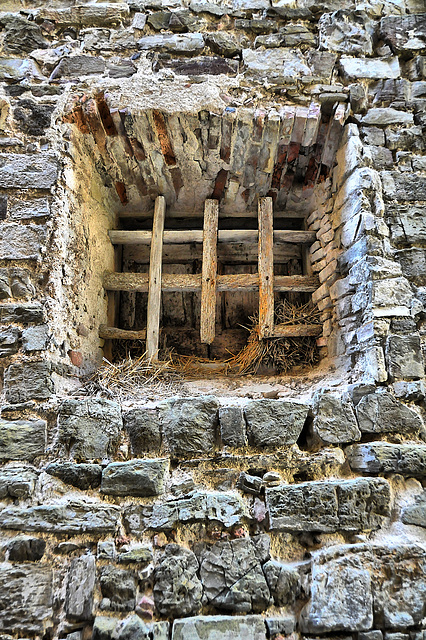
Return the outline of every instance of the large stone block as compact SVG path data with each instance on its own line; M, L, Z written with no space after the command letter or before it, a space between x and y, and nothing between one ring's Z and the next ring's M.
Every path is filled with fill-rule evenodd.
M245 72L245 77L250 80L255 80L262 83L267 80L270 84L281 85L287 82L307 76L311 76L312 73L303 55L296 50L284 49L272 49L260 50L244 49L242 53Z
M44 218L50 216L50 207L48 197L39 197L30 199L20 200L9 206L9 217L13 220L23 220L35 218Z
M23 362L11 364L7 369L5 373L5 390L6 400L11 403L16 403L25 402L29 400L46 400L51 397L54 391L54 385L50 374L51 372L50 364L46 362Z
M201 57L187 59L181 58L175 58L168 60L156 60L153 66L155 71L164 68L172 69L176 74L181 75L195 76L204 75L218 75L223 74L231 76L237 76L239 69L239 64L237 60L231 60L215 56L205 56Z
M129 4L124 2L104 2L93 5L79 5L66 8L58 8L42 7L37 15L40 20L46 20L55 22L57 26L66 27L73 25L81 27L110 26L118 25L129 17Z
M248 515L243 501L237 494L213 492L211 493L195 493L189 497L166 501L149 506L135 505L126 508L124 512L125 523L129 532L137 535L142 533L145 529L162 530L171 530L179 524L208 521L221 523L224 527L231 527L241 523L244 517Z
M41 80L47 80L41 73L36 63L32 59L12 58L2 58L0 61L0 81L13 82L18 82L27 78L35 78L40 81Z
M133 454L140 455L149 452L154 452L158 453L161 445L161 425L157 409L142 407L136 407L123 412L123 425L129 436Z
M306 404L283 400L272 400L265 399L261 400L254 400L250 402L245 406L244 411L247 424L247 429L250 443L257 447L271 448L275 448L283 445L294 444L297 440L301 432L308 414L309 408Z
M3 259L14 260L30 260L39 258L41 254L41 248L46 244L46 227L34 224L22 225L10 222L11 223L0 223L0 253Z
M365 14L354 13L340 10L333 13L322 15L319 22L319 28L320 46L327 50L354 55L371 55L373 43L372 40L372 29Z
M336 444L348 442L361 439L361 435L351 402L333 394L327 393L320 396L318 406L317 413L314 420L314 430L324 442Z
M112 455L117 445L122 423L120 405L112 401L100 398L67 399L61 404L58 417L59 439L69 450L70 455L78 460L94 460L105 459Z
M48 43L43 37L39 26L25 18L15 15L7 23L4 32L4 42L3 47L5 52L10 53L22 54L22 52L30 53L32 50L48 47Z
M10 153L6 154L0 153L0 182L3 188L36 189L50 189L56 181L58 173L58 165L56 160L53 155L47 152L40 152L36 154L20 154Z
M351 469L356 472L371 474L397 473L405 476L426 477L426 445L414 444L394 444L383 442L373 442L366 444L352 445L345 450Z
M45 469L46 473L47 473L58 478L63 482L83 490L99 487L101 483L102 473L102 466L97 464L84 463L78 464L73 462L65 461L64 462L50 463Z
M51 568L44 565L25 564L13 565L6 563L0 563L0 631L5 633L18 634L22 636L44 635L45 630L52 625L53 609L53 591L52 587L53 573Z
M387 210L387 220L390 225L392 239L397 245L406 243L415 244L426 242L426 205L417 204L409 205L399 205L397 206L388 205Z
M124 496L128 495L145 497L158 495L164 492L164 487L165 477L169 468L169 463L168 459L133 459L126 462L117 462L109 464L103 471L102 476L101 492L109 495Z
M44 321L44 309L42 305L36 303L34 304L30 303L26 304L3 304L0 308L0 322L5 323L40 324ZM12 284L12 290L13 288L13 282Z
M382 171L383 189L383 194L389 199L405 202L426 201L426 176L419 174L414 174L407 172L402 173L394 171Z
M371 628L403 630L417 623L423 618L426 587L426 552L421 546L399 544L390 542L384 546L369 544L343 545L329 548L314 555L312 570L311 600L302 612L300 624L303 633L316 633L366 631Z
M276 487L267 487L266 492L266 501L269 512L271 529L294 531L318 531L327 532L343 530L348 531L367 530L380 528L384 519L389 513L390 491L388 482L383 479L370 479L365 478L349 480L331 480L308 482L291 485L280 485Z
M67 582L65 606L67 617L74 620L90 620L92 616L93 600L96 575L96 567L95 558L92 554L72 559L69 570Z
M6 545L7 553L7 558L9 561L20 562L34 562L40 560L44 554L46 546L46 541L42 539L34 537L21 535L11 539Z
M100 577L100 585L103 598L100 608L117 611L131 611L135 608L136 586L136 577L132 572L109 565L102 569Z
M201 52L204 47L204 39L202 33L191 33L187 34L174 34L172 35L166 34L145 36L138 40L137 44L139 50L154 50L162 52L171 53L192 54Z
M366 114L361 120L363 125L376 125L380 126L396 124L404 124L406 125L413 124L413 115L408 112L399 110L389 107L385 108L372 108L368 110Z
M219 418L221 438L224 445L235 447L243 447L246 443L246 425L242 408L240 407L221 407L219 410Z
M2 499L6 497L17 498L28 498L33 494L38 476L37 470L27 467L12 467L10 468L2 468L0 471L0 498Z
M289 605L294 605L295 600L301 594L301 577L296 564L285 564L275 560L271 560L262 567L272 596L274 600L274 604L279 607Z
M31 460L44 454L46 445L47 429L47 423L43 420L32 419L11 421L0 419L0 461L11 460Z
M411 15L397 16L393 15L382 18L380 25L380 34L384 41L389 44L395 53L414 52L420 52L426 48L426 18L424 13L417 15Z
M387 337L386 348L386 355L389 373L392 378L415 379L424 377L424 365L420 337L419 335L391 335Z
M194 455L206 453L212 453L215 445L216 429L218 419L217 415L219 406L217 399L209 396L185 399L173 399L162 404L160 413L165 441L173 456L180 457L188 457Z
M422 248L412 247L413 248L404 249L396 252L396 256L401 266L404 276L417 285L426 285L426 250Z
M342 72L344 77L350 80L369 79L376 79L378 80L388 78L394 79L400 77L400 68L398 58L375 59L363 58L350 58L342 55L340 62Z
M63 57L52 73L51 79L55 79L65 77L77 77L91 75L102 75L105 70L105 62L102 58L84 55L75 55L77 56Z
M17 353L20 347L21 332L19 328L15 327L8 327L4 329L0 329L0 358L8 357Z
M6 529L64 534L79 534L83 533L100 534L115 532L118 526L120 514L120 508L99 502L94 502L74 500L64 500L49 504L31 507L8 507L0 511L0 526Z
M199 564L195 555L192 551L175 544L171 544L166 546L164 555L155 569L154 578L154 587L153 591L156 609L161 615L168 617L187 616L198 613L201 608L203 593L203 587L197 575L199 568Z
M371 433L394 432L406 434L415 433L424 433L424 424L421 416L417 412L396 399L390 394L385 392L383 393L369 394L363 397L356 407L356 413L360 430L364 433Z
M252 615L243 617L225 616L201 616L174 621L172 632L172 640L210 640L229 640L233 638L236 640L242 638L245 640L266 640L266 632L263 618L259 615Z
M229 541L220 541L213 545L202 550L200 554L200 576L204 590L204 594L210 604L219 609L241 613L260 612L266 609L270 602L270 593L261 564L268 559L269 553L264 556L262 546L260 555L256 544L257 539L243 538Z

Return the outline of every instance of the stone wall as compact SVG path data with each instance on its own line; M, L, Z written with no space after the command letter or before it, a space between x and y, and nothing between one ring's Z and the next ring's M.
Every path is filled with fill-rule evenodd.
M424 0L328 0L320 4L309 0L136 0L106 3L43 2L2 0L0 18L0 349L4 384L0 429L0 622L1 638L198 640L341 637L356 640L424 640L426 633L426 470L424 365L426 281L425 169L426 19ZM102 287L102 272L114 269L115 256L107 235L121 211L149 211L160 192L175 212L198 209L206 197L218 197L223 208L254 209L258 195L272 195L280 208L307 212L307 228L316 232L309 263L322 284L313 297L321 310L328 358L308 381L224 396L211 381L208 394L126 401L83 394L79 377L96 367L103 355L97 328L108 319L108 299ZM295 107L295 130L283 144L288 108Z

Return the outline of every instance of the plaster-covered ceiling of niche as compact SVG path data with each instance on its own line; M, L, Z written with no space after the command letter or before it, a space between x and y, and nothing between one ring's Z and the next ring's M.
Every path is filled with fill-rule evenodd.
M105 181L117 194L117 208L129 213L151 211L156 196L160 194L166 197L167 205L176 212L201 212L206 198L220 199L222 211L244 212L256 208L258 196L272 195L277 209L308 209L314 183L327 174L334 161L335 152L344 119L345 109L343 104L336 104L332 115L322 115L320 105L313 103L309 107L284 106L269 109L227 108L221 113L203 111L193 114L183 113L167 114L155 109L134 112L131 107L111 110L104 95L100 94L93 98L84 97L77 100L64 117L64 121L75 125L82 134L93 137L94 165Z

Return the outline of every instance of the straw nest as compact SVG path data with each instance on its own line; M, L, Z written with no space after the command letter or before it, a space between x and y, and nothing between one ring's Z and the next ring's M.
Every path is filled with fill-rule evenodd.
M224 361L213 361L193 356L184 356L171 352L161 353L158 361L150 361L142 351L143 345L142 341L116 345L116 357L122 355L114 364L105 359L99 369L84 382L84 390L91 395L101 395L123 399L127 397L137 397L141 389L169 393L182 393L182 386L185 379L218 376L240 376L257 373L264 366L278 374L288 372L295 367L313 366L319 362L319 351L315 337L274 338L259 338L257 318L253 316L247 329L249 333L246 346L236 354L230 353L230 357ZM311 302L299 305L284 300L275 307L275 323L283 325L320 324L320 312ZM142 355L134 357L137 352Z

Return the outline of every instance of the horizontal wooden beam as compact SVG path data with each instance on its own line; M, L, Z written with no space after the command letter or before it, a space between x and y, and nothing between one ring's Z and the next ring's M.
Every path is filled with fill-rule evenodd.
M187 210L183 211L170 209L167 209L167 218L181 219L203 219L203 211L196 210L192 211ZM310 214L312 212L306 209L303 211L274 211L274 218L291 219L306 219ZM219 215L219 219L230 218L257 218L257 210L251 211L220 211ZM118 217L124 219L130 218L141 219L153 219L153 210L147 211L123 211L118 212Z
M148 292L149 274L131 273L108 273L104 275L103 284L104 288L109 291L119 291ZM274 292L303 292L312 293L320 286L317 276L307 276L296 275L292 276L274 276ZM196 292L201 291L201 274L163 274L161 288L163 292ZM259 281L257 274L231 274L217 276L217 291L258 291Z
M108 232L112 244L119 245L150 245L152 235L151 231L121 230L111 230ZM316 233L312 231L286 230L276 230L274 233L274 243L312 244L316 239ZM163 241L164 244L178 244L203 243L203 230L169 230L164 232ZM258 238L258 230L246 230L222 230L218 231L218 243L244 243L257 242Z
M139 340L146 340L146 329L137 331L133 330L125 330L109 326L102 324L99 328L99 337L105 339L116 339Z
M321 335L322 331L322 325L293 325L279 324L274 326L274 329L272 334L267 337L279 338L290 337L298 337L311 336L315 337Z

